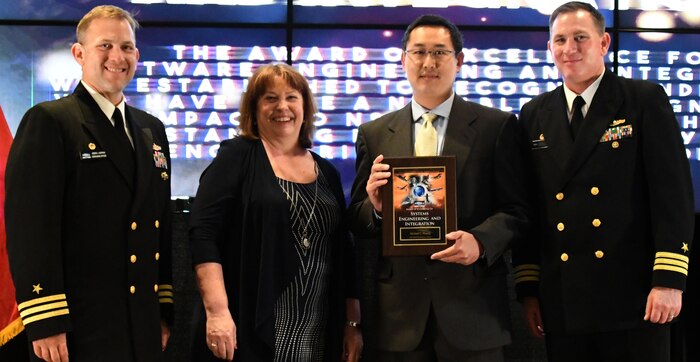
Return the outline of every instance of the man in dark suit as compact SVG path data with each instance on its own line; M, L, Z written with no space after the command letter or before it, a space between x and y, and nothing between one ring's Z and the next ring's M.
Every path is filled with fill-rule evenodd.
M588 3L570 2L559 7L551 14L549 49L563 80L563 86L535 98L522 108L521 120L531 140L532 178L540 222L531 242L514 253L516 290L523 301L530 330L537 336L545 335L549 361L669 361L669 323L680 314L682 293L685 287L694 220L693 197L689 169L677 122L666 94L661 86L645 81L624 79L606 70L604 61L610 42L602 15Z
M363 269L369 270L364 292L363 311L366 356L379 361L503 361L503 346L510 343L510 320L506 279L508 271L502 256L512 241L523 233L528 221L525 199L524 170L521 158L526 149L526 139L516 129L515 115L465 101L453 92L453 83L463 61L461 33L450 21L437 16L427 15L418 18L407 28L403 40L402 66L413 89L413 101L402 109L360 126L356 145L357 160L350 212L351 224L363 252ZM458 230L445 236L455 244L442 251L426 257L381 257L382 188L390 174L382 158L414 155L456 155ZM418 140L426 127L433 132L433 145L427 148ZM425 112L437 115L436 119L424 119Z
M133 78L138 59L134 32L138 25L128 12L114 6L99 6L87 13L77 26L77 41L72 48L72 54L83 70L82 79L72 95L59 100L38 104L26 113L19 127L9 155L6 174L7 197L5 207L8 253L20 311L33 355L46 361L73 361L158 361L170 335L167 321L172 318L170 178L170 163L164 127L158 119L125 104L123 90Z

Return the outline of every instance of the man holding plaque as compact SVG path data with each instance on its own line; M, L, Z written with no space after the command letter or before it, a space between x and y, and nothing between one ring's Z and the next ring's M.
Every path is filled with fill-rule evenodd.
M406 107L360 126L356 144L357 160L349 217L362 254L360 270L365 270L363 323L366 339L365 355L374 361L503 361L502 347L510 342L509 301L506 280L508 270L502 256L511 243L523 234L528 223L523 162L526 146L524 134L517 130L515 115L465 101L453 92L453 83L463 61L462 37L455 25L440 16L427 15L417 18L407 29L402 40L402 65L414 92L412 100ZM386 210L394 205L382 205L382 193L394 191L384 189L391 175L383 157L438 156L455 156L457 225L457 230L445 235L451 245L436 253L419 256L382 257L381 223L395 222ZM417 183L406 175L407 184Z

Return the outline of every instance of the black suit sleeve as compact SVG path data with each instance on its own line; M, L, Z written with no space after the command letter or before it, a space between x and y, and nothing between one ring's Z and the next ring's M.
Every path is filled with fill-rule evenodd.
M361 125L358 130L358 135L356 143L356 165L355 169L356 173L351 190L351 198L348 219L349 217L350 228L356 237L367 237L376 236L381 230L379 220L375 219L373 206L369 200L366 190L366 186L370 175L373 162L377 155L373 155L368 148L365 133L365 128Z
M525 169L525 155L527 151L524 133L518 131L516 117L510 114L506 121L502 123L495 145L492 181L493 185L493 213L481 223L469 231L483 244L487 245L484 256L489 265L500 258L507 249L522 238L529 222Z
M8 255L20 313L29 339L31 341L70 331L71 327L68 302L63 278L62 247L62 214L67 163L65 157L63 132L52 112L40 105L29 110L23 118L10 151L6 171L6 198L5 209Z
M528 201L532 208L531 227L527 229L525 237L519 242L514 244L512 250L512 259L515 288L517 299L521 301L526 297L535 297L539 295L540 265L539 255L541 238L537 233L537 227L538 223L537 214L534 210L535 204L535 196L537 192L535 181L536 177L533 161L531 155L529 141L525 128L526 122L532 122L533 116L533 103L527 103L521 111L518 126L519 131L523 133L523 138L526 143L523 158L525 173L525 185L527 189Z
M158 293L161 315L161 319L165 321L172 327L174 320L174 297L172 273L173 262L172 253L172 228L173 209L171 203L171 188L170 177L172 170L169 146L164 125L157 119L153 118L153 132L158 135L159 144L164 152L167 162L168 172L162 171L158 178L165 182L166 186L159 191L162 192L160 200L164 205L159 209L163 211L160 217L162 221L159 244L159 288Z
M654 85L640 95L644 109L643 113L644 117L640 123L642 136L641 143L644 167L648 190L653 236L656 251L653 269L652 286L660 286L684 290L688 271L689 253L694 227L694 216L693 193L689 167L678 124L666 94L661 86Z

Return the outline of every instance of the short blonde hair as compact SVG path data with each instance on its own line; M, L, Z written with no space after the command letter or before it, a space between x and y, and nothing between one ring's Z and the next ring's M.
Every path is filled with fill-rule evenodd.
M260 139L257 123L257 103L260 98L274 82L274 77L280 77L292 88L300 92L302 96L303 100L304 119L298 136L299 144L304 148L311 148L312 144L314 128L314 119L317 109L313 94L306 79L296 70L287 64L281 63L275 63L262 66L256 70L249 80L248 85L243 97L240 108L239 128L241 136L247 139Z
M113 19L126 20L134 33L139 28L139 24L129 12L118 7L110 5L101 5L95 7L85 14L78 24L76 30L76 38L78 43L82 42L86 31L93 20L100 18L109 18Z

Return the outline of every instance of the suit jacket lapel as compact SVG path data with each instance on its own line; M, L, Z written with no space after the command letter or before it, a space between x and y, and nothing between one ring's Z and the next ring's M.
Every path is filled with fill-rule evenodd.
M477 115L467 102L457 95L455 95L452 107L450 112L449 119L446 131L442 155L452 155L456 156L456 175L460 175L472 148L472 146L477 137L477 133L470 125L477 120Z
M135 195L133 204L134 210L138 210L142 201L144 200L149 184L152 179L149 175L153 166L153 137L150 128L144 127L140 119L134 116L134 112L131 111L131 107L127 105L126 110L127 117L129 117L135 153L136 173L135 181L136 185Z
M383 153L385 157L404 157L413 155L413 127L411 107L410 103L395 114L395 116L387 123L385 135L386 139L380 153Z
M563 87L558 87L551 96L550 102L542 114L541 128L544 139L548 147L549 152L559 165L564 170L570 159L573 152L574 146L567 114L567 107L563 90Z
M115 137L114 128L109 120L99 107L82 83L79 82L73 94L79 99L79 103L83 117L83 125L95 138L101 148L105 151L107 158L111 160L131 190L134 189L133 179L129 178L129 163L133 162L130 155L121 152L118 142Z
M576 172L586 160L599 142L600 138L614 117L618 110L622 104L622 98L618 96L616 86L615 76L607 70L595 94L590 107L585 117L574 146L574 152L567 166L565 174L564 182L568 181Z

